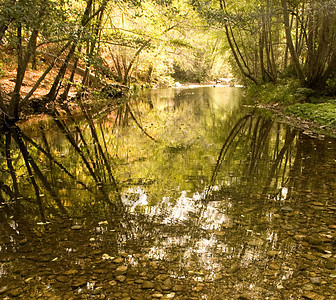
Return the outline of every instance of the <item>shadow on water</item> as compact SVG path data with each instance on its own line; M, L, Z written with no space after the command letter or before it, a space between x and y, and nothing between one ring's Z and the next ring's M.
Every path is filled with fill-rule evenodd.
M62 114L54 110L50 119L41 122L8 128L1 138L1 151L0 294L3 298L44 299L268 299L297 299L304 297L311 299L332 299L336 291L334 280L336 276L336 207L335 140L327 137L322 140L309 137L293 128L279 123L262 111L248 109L240 106L239 89L221 88L176 89L155 90L123 103L115 110L94 114L80 101L81 117L74 116L65 105Z

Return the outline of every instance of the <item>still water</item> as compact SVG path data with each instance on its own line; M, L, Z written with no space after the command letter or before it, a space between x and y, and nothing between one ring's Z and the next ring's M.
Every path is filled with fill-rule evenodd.
M336 299L336 140L327 136L315 138L287 125L279 123L266 112L243 106L240 88L227 87L195 87L197 88L153 90L103 110L82 107L82 113L71 114L63 112L47 119L32 119L10 130L1 138L0 217L0 297L4 299L284 299Z

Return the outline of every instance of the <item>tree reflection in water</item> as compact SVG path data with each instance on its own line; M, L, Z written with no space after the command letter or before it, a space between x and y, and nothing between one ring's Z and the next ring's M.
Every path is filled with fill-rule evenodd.
M80 102L82 117L75 116L64 106L65 117L54 111L52 120L57 126L57 130L47 122L42 123L34 132L16 127L9 128L1 140L2 170L1 181L1 232L5 232L0 250L12 264L4 267L6 275L0 279L3 286L15 281L14 276L22 263L28 271L21 276L25 280L39 274L46 288L51 285L54 294L64 297L70 288L72 295L88 297L94 292L88 288L94 283L100 288L99 292L116 299L123 293L138 290L142 280L154 282L158 292L175 294L183 298L227 299L244 296L255 299L275 298L296 299L302 296L312 277L320 277L325 284L314 286L314 293L321 295L333 294L332 274L335 228L335 160L336 142L333 138L317 139L277 122L272 118L257 111L236 106L223 96L224 90L202 89L153 91L149 102L144 98L136 103L127 102L119 111L107 111L97 118ZM128 266L125 282L116 280L118 263L112 262L112 256ZM161 277L168 276L174 283L170 289L164 290ZM34 280L29 280L24 286L33 294ZM46 261L38 261L36 249L41 249ZM40 263L50 270L50 274L42 275ZM152 291L140 288L141 293L150 298ZM36 216L45 224L44 229L38 228ZM71 275L63 282L64 269ZM74 223L78 223L81 230L71 229ZM121 119L124 126L117 125Z
M239 173L233 177L239 181L229 181L221 187L221 193L230 191L231 195L235 190L240 189L240 197L244 195L249 197L260 198L278 194L286 184L292 164L292 151L295 150L295 138L297 135L297 130L288 127L284 130L280 130L280 125L269 117L256 116L252 113L241 118L234 127L222 147L205 196L206 201L214 197L213 188L218 189L215 184L218 173L225 159L229 161L239 154L240 160L239 169L234 171ZM253 191L256 182L258 184L257 189ZM245 168L240 168L242 164Z
M40 123L40 135L37 142L28 136L16 125L9 126L3 136L2 141L2 151L6 164L0 184L3 192L1 196L3 205L15 208L19 211L24 207L35 210L34 205L30 205L34 198L42 222L46 222L46 207L55 214L70 215L66 208L69 204L62 200L61 194L64 193L64 188L87 192L98 199L110 205L121 206L120 196L117 184L111 166L111 160L104 148L104 133L101 129L98 138L98 131L91 117L80 101L83 115L86 121L86 125L90 131L90 136L85 137L83 131L76 122L69 109L64 105L67 115L62 117L56 109L51 112L53 120L68 142L60 148L70 147L64 153L71 153L71 156L64 159L65 155L59 153L52 139L48 142L44 126ZM44 197L47 192L52 199ZM71 127L66 123L65 118L69 120ZM54 202L58 209L57 211L50 200Z

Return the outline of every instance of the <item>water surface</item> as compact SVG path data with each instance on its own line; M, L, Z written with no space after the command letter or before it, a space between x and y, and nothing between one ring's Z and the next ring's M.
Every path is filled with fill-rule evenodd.
M299 299L335 299L336 289L335 193L336 189L336 140L330 137L314 138L292 127L279 123L269 113L242 106L241 89L228 87L204 87L189 89L161 89L142 94L132 101L126 101L117 109L108 109L101 112L84 110L86 115L64 116L57 115L50 119L29 121L10 131L1 140L1 186L0 293L2 298L43 299Z

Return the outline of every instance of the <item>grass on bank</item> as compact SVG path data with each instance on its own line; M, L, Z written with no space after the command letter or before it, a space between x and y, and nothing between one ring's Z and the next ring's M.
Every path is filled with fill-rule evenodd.
M319 103L311 103L295 104L285 108L284 112L287 114L306 119L307 120L312 121L323 126L327 126L329 127L336 128L336 100L330 100L329 102Z
M336 99L319 95L313 90L306 88L301 88L297 81L292 80L292 81L281 82L276 84L270 83L262 85L255 85L248 88L246 92L247 99L256 103L268 105L275 104L279 104L282 108L283 113L313 122L323 126L334 128L336 128Z

